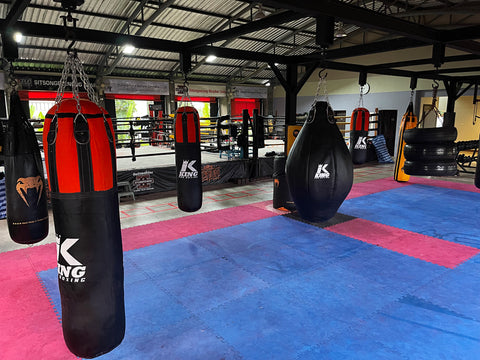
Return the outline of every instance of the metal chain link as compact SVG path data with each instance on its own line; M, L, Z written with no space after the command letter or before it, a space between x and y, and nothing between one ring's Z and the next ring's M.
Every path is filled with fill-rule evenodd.
M314 100L314 104L318 101L319 101L322 95L325 99L328 104L329 104L327 85L327 83L326 78L328 74L322 75L323 70L321 70L319 74L319 80L316 93ZM321 96L320 94L320 93L323 89L323 93Z
M363 90L363 86L360 86L360 92L358 105L359 109L360 107L364 107Z
M55 103L58 105L62 99L63 99L65 91L65 89L67 85L68 78L70 71L71 65L71 58L70 54L68 54L65 60L63 69L57 92L56 98L55 99Z
M77 102L77 109L80 114L81 110L79 92L79 83L78 78L80 78L81 82L86 90L89 99L98 105L99 104L98 97L84 69L82 64L74 51L68 53L64 63L64 66L58 88L55 103L58 105L64 97L65 92L68 84L68 77L70 76L72 80L72 91L74 100Z
M78 57L75 57L75 61L74 63L77 71L83 84L83 85L87 92L88 98L93 102L98 105L99 105L99 100L97 95L87 75L81 62Z

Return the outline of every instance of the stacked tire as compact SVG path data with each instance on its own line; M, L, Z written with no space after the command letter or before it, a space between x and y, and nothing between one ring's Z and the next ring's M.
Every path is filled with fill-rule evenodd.
M430 176L452 176L457 174L457 166L456 162L457 148L455 141L457 137L457 128L452 127L428 128L416 128L405 130L404 135L404 139L406 143L404 150L404 155L406 160L404 166L404 172L409 175Z

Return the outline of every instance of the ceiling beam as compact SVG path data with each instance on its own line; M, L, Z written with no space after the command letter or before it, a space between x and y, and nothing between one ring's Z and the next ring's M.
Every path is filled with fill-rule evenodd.
M396 68L400 67L415 66L423 65L432 64L432 58L427 58L425 59L420 59L407 61L387 63L379 64L371 66L368 66L368 70L383 69ZM462 55L445 57L444 60L445 63L452 62L458 62L476 60L480 59L480 56L471 54L467 55Z
M335 17L367 29L376 29L403 36L407 36L414 39L425 41L430 43L440 41L440 32L422 25L412 23L403 19L399 19L370 10L335 0L300 1L298 0L265 0L261 3L277 8L286 9L300 13L306 16L315 17L321 15L326 15Z
M239 36L268 28L274 26L299 19L306 16L290 11L284 11L277 14L268 16L262 19L250 22L250 23L219 32L200 38L187 42L187 46L190 48L194 48L214 43L219 41L228 40L239 37Z
M7 31L16 23L30 3L30 0L17 0L13 2L13 3L9 10L9 11L4 21L4 23L2 27L2 32L6 32Z
M217 47L202 47L191 49L186 46L187 43L175 41L152 38L134 35L122 35L117 33L81 28L75 28L75 35L76 41L80 41L107 45L118 46L126 43L130 43L137 48L151 50L181 53L181 52L190 51L194 54L203 55L207 55L211 49L220 57L235 59L241 59L267 62L271 61L281 63L288 63L297 61L293 58L286 56L260 53L252 51L248 51ZM25 36L55 39L64 39L65 33L63 26L28 22L17 22L15 28L22 31ZM0 28L3 24L5 20L0 20Z
M473 26L469 26L451 30L442 30L440 35L441 41L446 42L453 42L465 40L472 40L480 38L480 25L475 25Z
M331 49L326 49L326 57L329 59L339 59L349 57L367 55L389 51L392 51L426 46L425 42L403 37L401 38L392 39L359 45L351 46L343 48ZM311 56L317 58L322 55L318 53ZM305 55L308 57L312 55Z

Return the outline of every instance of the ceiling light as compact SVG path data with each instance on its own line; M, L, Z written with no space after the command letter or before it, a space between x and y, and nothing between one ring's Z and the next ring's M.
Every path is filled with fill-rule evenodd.
M213 55L208 55L205 61L209 63L210 63L214 62L217 58L217 56Z
M13 37L15 41L15 42L20 43L22 42L23 38L23 34L20 32L15 32L13 36Z
M136 49L133 45L129 44L128 44L124 46L122 51L123 51L124 54L132 54L135 50Z
M347 36L347 34L344 28L343 22L339 22L337 26L337 28L334 34L334 37L337 38L343 38Z
M272 85L271 84L268 80L266 83L263 84L268 87Z

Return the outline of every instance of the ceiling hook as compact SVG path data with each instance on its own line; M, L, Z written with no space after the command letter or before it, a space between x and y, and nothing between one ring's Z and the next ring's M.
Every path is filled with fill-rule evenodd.
M435 78L433 81L432 88L437 89L439 88L439 84L437 80Z
M329 73L325 73L324 75L321 74L327 70L325 68L321 70L320 71L318 75L320 80L325 80L328 74Z

